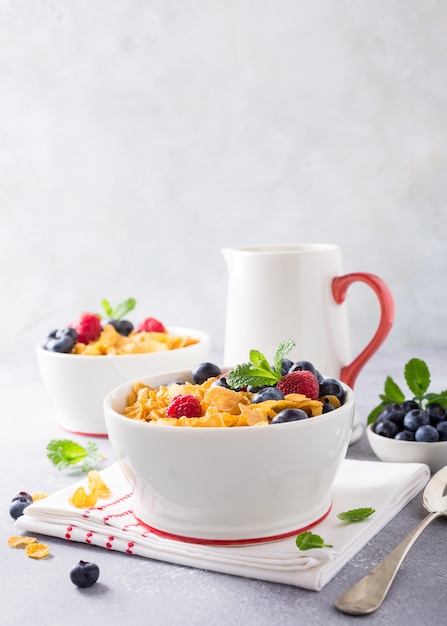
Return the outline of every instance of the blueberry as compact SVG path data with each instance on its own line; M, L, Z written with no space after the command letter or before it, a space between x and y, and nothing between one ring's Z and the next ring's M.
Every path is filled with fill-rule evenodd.
M329 402L324 402L322 408L322 413L324 414L332 411L335 409L334 405Z
M401 404L395 403L391 403L386 406L381 412L378 417L378 420L387 419L397 424L401 428L402 428L405 412Z
M275 424L308 419L308 416L303 410L299 409L288 408L280 412L271 420L271 424Z
M275 387L265 387L265 388L256 393L252 398L252 403L254 404L270 400L283 400L284 396L283 392L279 389Z
M207 362L203 362L198 365L192 370L192 379L195 384L200 385L210 378L220 376L222 373L219 367L213 363Z
M439 422L436 427L437 430L439 434L439 440L442 441L447 441L447 419L443 421Z
M290 370L293 365L293 363L290 359L284 358L281 362L281 376L285 376Z
M66 328L54 330L49 334L44 346L45 350L62 353L70 353L77 341L78 335L76 331L69 327Z
M413 409L420 409L421 407L417 401L413 400L406 400L401 403L402 407L405 413L406 413Z
M91 586L98 580L100 571L98 566L94 563L84 561L80 560L78 564L71 569L70 574L70 580L77 586L81 588L86 588Z
M415 432L421 426L429 424L429 418L425 410L421 409L413 409L404 415L403 424L405 429Z
M409 441L413 441L415 440L415 436L414 432L406 430L401 430L403 431L399 431L395 436L394 439L398 440Z
M426 411L429 417L430 423L432 426L436 426L438 423L447 419L447 411L442 405L438 404L432 404L427 406Z
M17 495L12 498L11 502L13 502L22 498L25 498L32 502L32 497L29 493L24 491L20 491Z
M72 337L75 342L77 341L78 337L78 333L74 328L70 327L66 327L61 330L62 333L71 337Z
M45 349L49 351L61 353L70 353L73 348L73 343L70 337L67 336L59 339L54 339L52 338L48 339L44 346Z
M429 424L420 426L415 433L415 440L421 442L434 442L439 440L439 433L437 429L433 426Z
M132 323L128 320L122 320L110 319L105 323L112 325L119 334L123 336L127 336L133 331L134 327Z
M342 405L344 400L345 395L345 391L340 381L334 378L324 378L320 384L319 396L332 395L336 397L339 401Z
M247 385L246 390L247 391L251 393L257 393L261 391L261 390L265 388L265 386L259 386Z
M23 514L25 508L29 506L32 502L32 499L25 497L18 497L12 501L12 503L10 507L9 512L12 518L16 520Z
M301 371L305 370L310 371L315 377L316 375L316 370L314 366L311 362L303 360L299 361L296 361L289 370L289 373L296 371Z
M399 431L399 427L393 422L389 420L385 419L381 419L380 421L375 423L374 430L376 434L390 438L394 438Z
M317 369L315 372L315 375L319 383L321 384L321 383L324 379L324 377Z
M211 387L224 387L228 389L229 387L225 377L222 376L218 378L211 384Z

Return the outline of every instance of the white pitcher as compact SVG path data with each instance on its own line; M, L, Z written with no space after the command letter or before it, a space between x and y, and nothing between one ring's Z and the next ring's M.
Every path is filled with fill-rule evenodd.
M223 253L229 268L224 353L224 362L229 365L248 361L250 349L260 350L271 361L280 342L286 339L294 339L296 346L289 356L291 360L310 360L323 375L337 377L352 388L361 369L383 342L390 331L394 318L394 302L390 291L385 283L377 275L361 272L343 275L341 250L338 246L329 244L299 244L224 248ZM373 289L379 300L381 311L380 323L372 339L354 360L351 354L348 315L345 300L348 287L357 280L365 283ZM357 422L354 438L358 439L363 428Z

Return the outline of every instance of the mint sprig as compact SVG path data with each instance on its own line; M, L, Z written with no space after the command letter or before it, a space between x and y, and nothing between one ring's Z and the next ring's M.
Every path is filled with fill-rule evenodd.
M325 543L324 539L320 536L308 531L301 533L297 535L296 540L296 544L298 548L303 551L308 550L314 548L332 548L333 546Z
M259 350L251 350L249 355L250 361L236 366L227 376L226 380L229 387L235 389L242 388L250 385L256 387L269 386L273 386L282 378L281 369L282 361L295 345L294 341L290 339L280 343L275 353L273 366L270 365L266 357Z
M339 513L337 516L339 519L343 521L356 523L365 519L374 513L375 513L375 509L368 507L353 509Z
M65 439L54 439L47 444L46 452L48 459L60 470L67 467L71 467L75 466L83 472L87 472L94 467L97 463L106 457L100 454L94 442L87 442L85 447L71 440Z
M118 320L123 319L127 313L134 309L137 301L133 298L129 298L118 304L114 309L108 300L103 299L101 302L104 311L107 317Z
M409 390L413 394L411 398L406 398L406 395L392 377L388 375L385 380L383 393L379 394L381 403L374 408L370 413L367 419L368 424L374 423L377 417L388 404L401 403L408 399L415 400L423 409L430 404L439 404L447 409L447 390L437 393L429 393L428 389L431 382L431 377L429 367L423 360L416 358L412 358L404 365L404 377Z

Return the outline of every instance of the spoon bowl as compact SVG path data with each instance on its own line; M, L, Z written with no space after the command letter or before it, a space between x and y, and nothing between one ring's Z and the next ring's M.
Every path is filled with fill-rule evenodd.
M411 547L422 532L435 518L442 516L447 516L447 465L435 473L426 485L423 494L423 506L429 512L418 526L380 563L335 602L335 607L343 613L354 615L370 614L380 607L386 596L397 573L404 559Z

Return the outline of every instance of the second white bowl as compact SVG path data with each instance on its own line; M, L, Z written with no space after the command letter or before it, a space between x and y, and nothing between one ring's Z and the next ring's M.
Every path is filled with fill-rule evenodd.
M41 377L56 408L58 424L65 430L79 434L94 436L108 436L104 419L103 400L108 392L126 381L168 370L189 367L207 359L210 341L207 333L195 329L174 327L168 331L175 335L187 335L199 339L198 343L185 347L167 351L124 355L106 355L98 356L55 353L46 350L41 346L37 346L37 358Z

